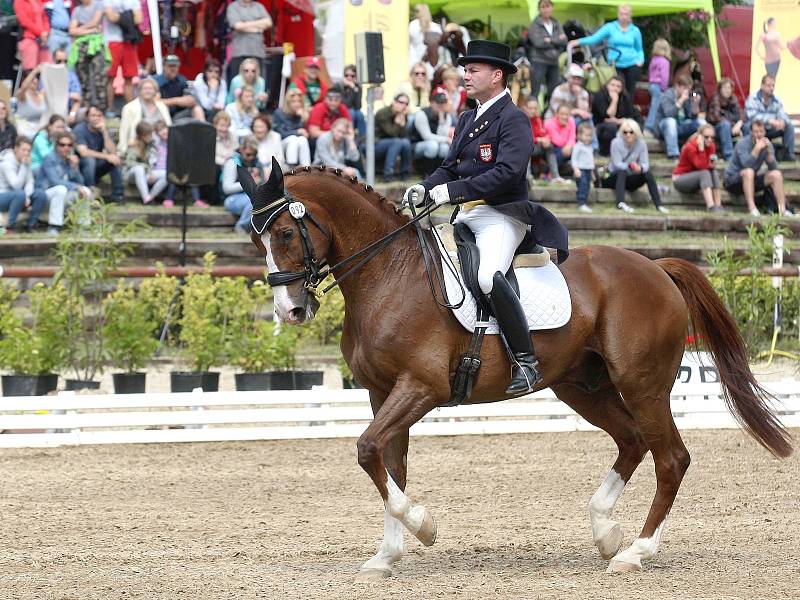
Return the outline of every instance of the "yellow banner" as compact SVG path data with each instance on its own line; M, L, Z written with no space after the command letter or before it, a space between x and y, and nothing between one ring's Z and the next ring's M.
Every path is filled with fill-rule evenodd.
M756 91L760 88L762 78L766 73L775 76L776 81L775 94L782 102L787 112L791 114L800 114L800 41L800 29L797 22L800 17L797 0L754 0L750 88L751 92Z
M344 16L345 28L344 40L345 44L345 64L355 64L355 34L362 32L378 32L382 34L384 57L384 65L386 81L382 84L386 104L394 94L400 82L408 77L408 41L409 5L408 0L345 0L345 12Z

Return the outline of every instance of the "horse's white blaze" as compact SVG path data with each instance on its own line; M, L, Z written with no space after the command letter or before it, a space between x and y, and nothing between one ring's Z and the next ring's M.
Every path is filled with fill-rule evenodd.
M631 564L641 569L641 561L652 558L656 553L660 542L660 538L666 521L666 519L659 524L652 537L646 538L637 538L630 547L618 553L612 560L612 564L609 569L613 569L613 562L619 562Z
M283 285L273 287L274 303L275 310L280 320L285 322L287 315L289 315L294 306L290 299L287 286ZM280 271L274 259L272 252L269 232L265 232L262 236L262 240L266 250L266 262L268 266L268 272L273 274Z
M413 534L417 534L421 529L425 516L426 511L423 505L414 505L410 498L402 491L401 491L387 471L387 481L388 497L385 504L386 508L391 516L398 520Z
M389 513L386 507L384 515L384 537L378 552L361 566L361 570L380 570L382 571L391 570L393 564L402 559L404 550L404 536L403 524Z
M621 477L616 471L611 469L602 484L594 494L590 500L588 508L591 521L593 538L596 542L604 537L616 523L610 519L613 509L625 486L625 483Z

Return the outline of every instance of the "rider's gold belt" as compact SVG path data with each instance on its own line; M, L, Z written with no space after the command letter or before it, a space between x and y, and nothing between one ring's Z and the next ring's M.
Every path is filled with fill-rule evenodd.
M480 199L478 200L465 202L460 205L462 211L467 212L471 210L477 206L486 204L485 200Z

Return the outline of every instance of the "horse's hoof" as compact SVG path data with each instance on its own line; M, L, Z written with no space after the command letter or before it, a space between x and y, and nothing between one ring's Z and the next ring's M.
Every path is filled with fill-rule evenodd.
M436 540L437 532L437 527L435 519L430 511L426 510L422 525L419 530L414 536L425 546L432 546Z
M390 569L367 568L359 570L355 578L355 583L368 583L383 580L392 576L392 570Z
M606 572L609 573L628 573L637 572L642 570L641 564L636 564L628 562L617 560L611 560Z
M621 527L618 523L614 523L612 527L599 539L594 542L602 558L608 560L614 557L619 551L622 545L623 536Z

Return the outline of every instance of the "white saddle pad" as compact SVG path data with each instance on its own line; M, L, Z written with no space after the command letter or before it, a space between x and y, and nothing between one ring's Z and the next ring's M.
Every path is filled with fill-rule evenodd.
M514 268L520 290L520 299L531 331L538 330L554 329L565 325L571 317L571 301L568 287L562 273L551 261L544 266L528 268ZM461 324L470 332L474 331L476 323L477 303L469 290L464 287L465 299L460 308L453 309L453 313ZM448 302L453 303L457 302L462 298L461 275L457 260L453 260L457 267L458 278L454 277L447 265L442 265ZM439 225L437 230L442 238L452 237L452 228L448 225ZM495 319L491 316L486 334L499 334L499 328ZM449 252L437 241L443 254L447 253L453 259L457 259L454 251ZM445 239L445 244L453 249L454 245Z

